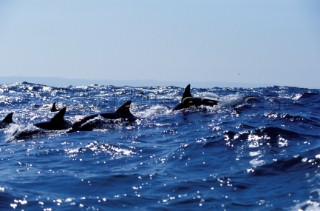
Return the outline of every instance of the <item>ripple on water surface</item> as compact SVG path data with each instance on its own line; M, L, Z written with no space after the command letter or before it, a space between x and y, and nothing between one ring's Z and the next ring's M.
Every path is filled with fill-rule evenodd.
M288 209L298 210L319 209L320 198L319 189L320 146L319 142L320 116L319 109L320 91L290 87L269 87L248 89L240 88L228 88L192 89L193 96L217 99L221 102L216 107L201 107L178 111L171 110L181 99L184 89L177 87L121 87L96 85L73 87L52 87L24 82L8 85L0 85L0 116L4 117L8 112L14 112L15 124L0 131L1 142L0 147L1 174L0 187L0 209L68 210L79 209L89 210L120 209L174 209L189 210L202 208L210 210L269 210ZM102 126L92 131L85 131L73 133L43 131L18 140L11 138L19 131L34 131L34 122L46 121L54 116L50 111L52 103L56 101L58 109L67 106L66 119L74 122L88 115L100 112L113 112L128 99L132 100L131 111L139 119L131 124L119 121L104 121ZM246 96L252 96L251 100L246 100Z

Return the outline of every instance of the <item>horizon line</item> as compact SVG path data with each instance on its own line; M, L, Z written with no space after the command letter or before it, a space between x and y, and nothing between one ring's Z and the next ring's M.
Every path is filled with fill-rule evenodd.
M68 86L86 86L94 84L102 85L106 84L114 86L134 86L138 87L149 86L179 86L183 87L188 84L192 84L192 87L206 88L217 87L247 88L269 87L276 86L293 87L302 88L319 89L314 87L302 87L282 85L261 84L257 83L228 82L221 82L205 81L207 82L191 81L187 82L183 81L164 81L152 79L123 80L103 79L90 79L72 78L58 77L54 77L34 76L36 77L28 76L0 76L1 84L10 84L22 82L34 83L39 84L53 86L59 86L63 87Z

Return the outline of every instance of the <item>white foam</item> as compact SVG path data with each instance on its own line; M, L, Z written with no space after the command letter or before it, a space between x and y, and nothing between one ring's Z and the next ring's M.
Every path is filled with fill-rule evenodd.
M232 107L239 104L244 103L245 99L245 96L241 94L234 94L230 95L227 95L220 98L220 103L218 104L222 107Z
M146 109L146 110L138 112L135 113L136 116L138 116L142 118L148 118L157 116L166 115L170 114L171 111L172 110L164 106L160 105L154 105L156 106L151 106L151 107Z
M5 131L6 137L7 135L6 142L11 142L15 140L15 136L18 134L23 133L31 133L35 131L40 130L38 128L31 124L29 124L25 127L24 127L21 125L15 124L11 124L9 128Z

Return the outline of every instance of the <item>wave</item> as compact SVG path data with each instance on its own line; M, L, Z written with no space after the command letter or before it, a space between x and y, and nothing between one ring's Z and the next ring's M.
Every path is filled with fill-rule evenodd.
M86 209L90 210L105 209L201 209L234 210L304 209L319 208L319 203L320 135L319 90L314 90L290 87L264 87L251 89L239 88L225 88L193 89L194 96L218 99L220 106L192 108L180 111L172 111L173 107L180 102L183 88L175 87L122 87L95 85L83 86L71 86L62 88L28 83L20 83L11 85L0 85L0 101L1 117L8 112L14 112L14 121L18 123L0 131L0 154L2 177L0 188L0 209L42 209ZM132 100L131 112L140 119L132 124L106 121L99 116L90 123L101 125L97 130L66 133L67 131L38 133L32 124L42 121L48 121L54 114L50 112L51 103L56 102L59 108L67 106L66 119L73 122L93 113L112 111L127 98ZM7 139L19 133L32 133L31 139L8 142ZM255 96L247 101L247 96Z
M95 141L86 145L86 146L73 149L66 149L65 152L72 157L73 157L81 153L85 153L89 151L95 154L103 153L108 154L114 159L120 158L124 156L132 156L137 153L129 149L126 149L114 146L109 144L101 143Z
M294 172L300 171L305 172L309 171L313 169L317 169L320 165L320 161L316 159L312 159L306 158L299 156L298 156L288 159L284 159L278 160L272 163L263 165L258 167L254 169L253 175L256 176L261 176L278 175L283 173Z
M282 138L289 140L303 140L310 136L314 138L313 136L292 131L287 129L275 127L261 127L256 129L247 131L238 132L230 131L226 131L224 132L225 140L230 141L243 141L260 140L264 140L268 142L276 141Z

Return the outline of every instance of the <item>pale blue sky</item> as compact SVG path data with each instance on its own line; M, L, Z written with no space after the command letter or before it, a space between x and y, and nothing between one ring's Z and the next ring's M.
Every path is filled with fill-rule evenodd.
M0 0L0 76L29 76L125 80L157 80L164 81L252 83L320 88L320 0L314 0L192 0L94 0L30 0L26 1L10 0Z

